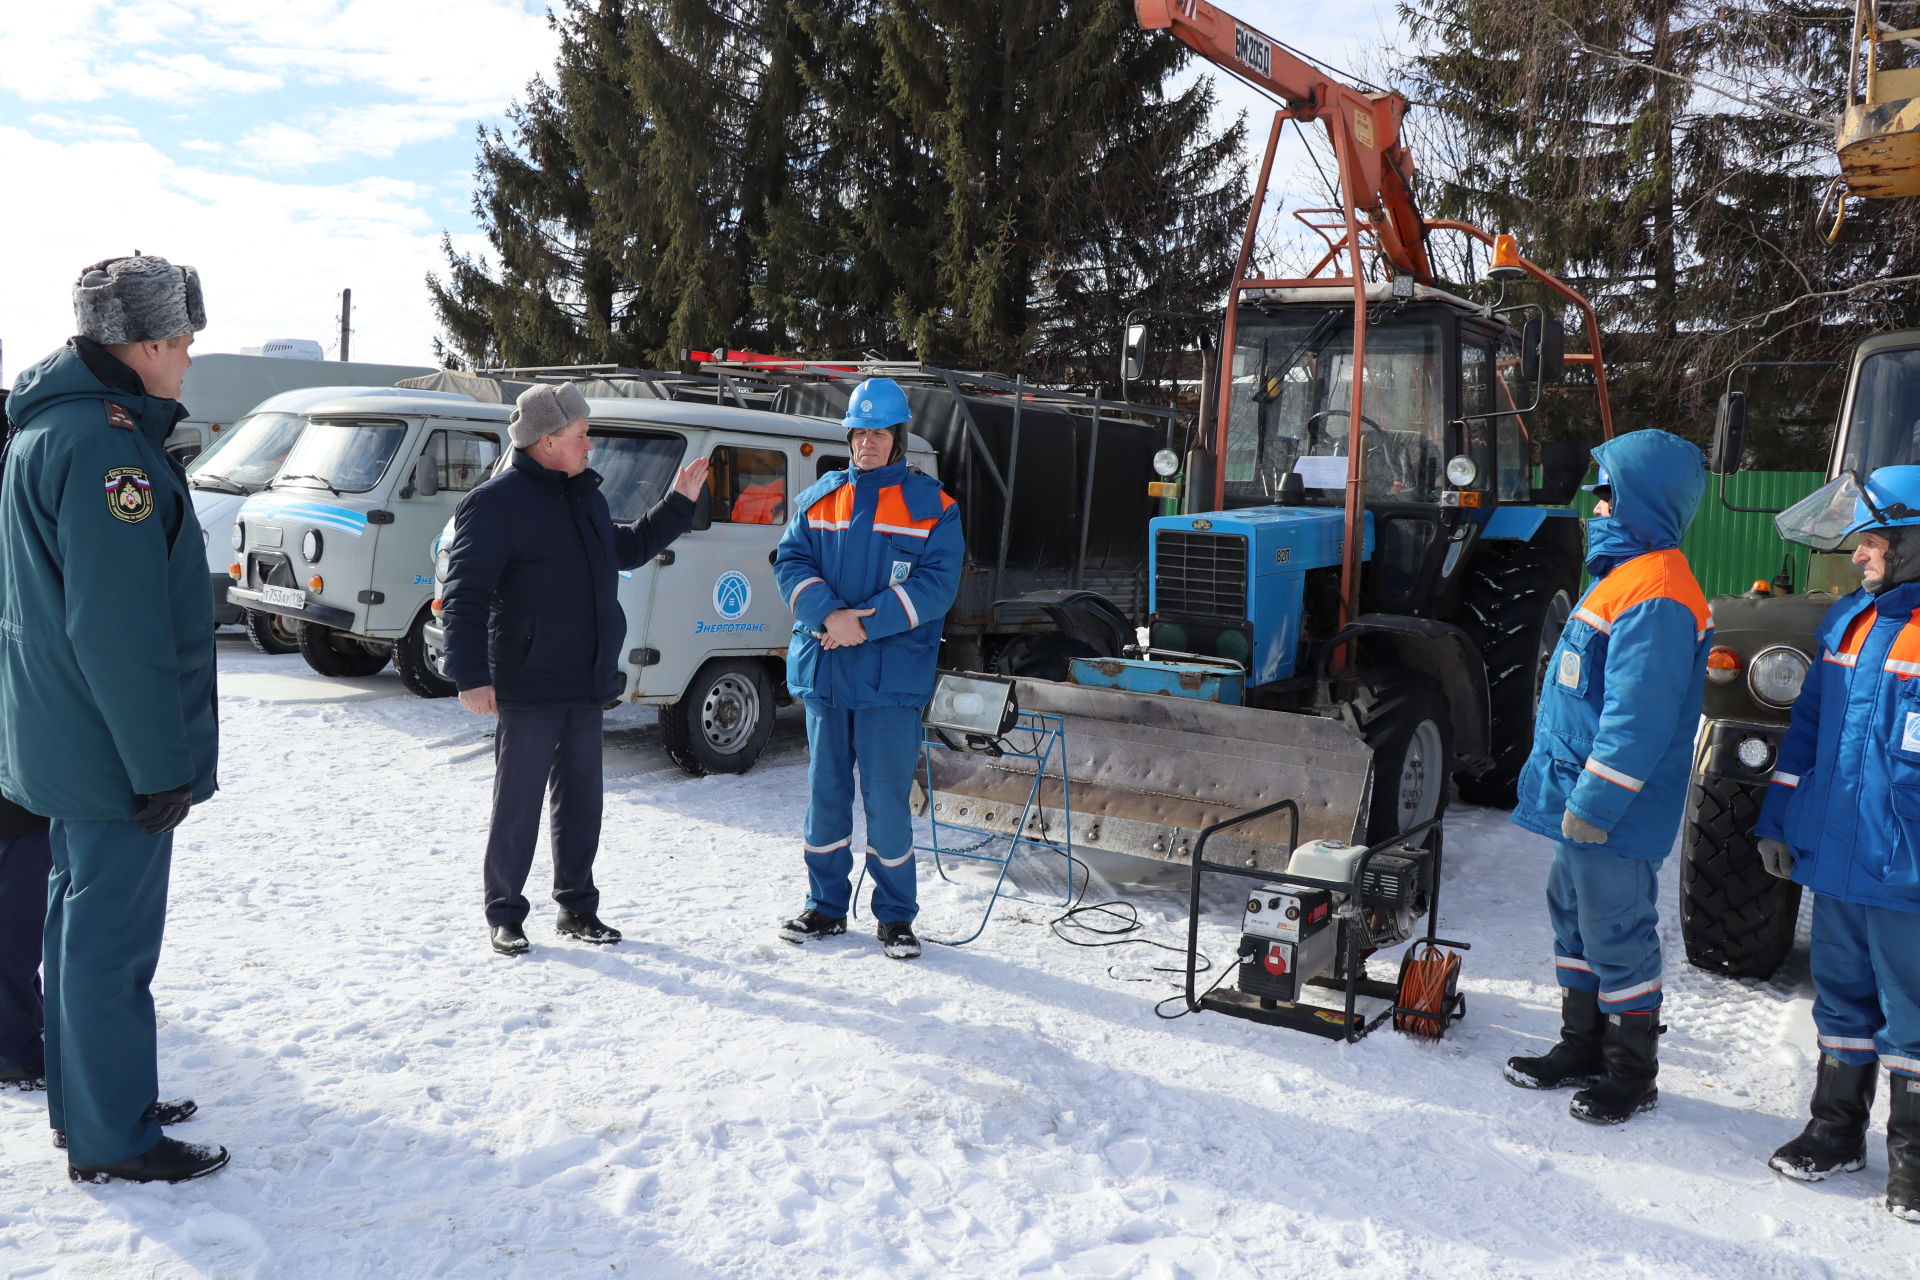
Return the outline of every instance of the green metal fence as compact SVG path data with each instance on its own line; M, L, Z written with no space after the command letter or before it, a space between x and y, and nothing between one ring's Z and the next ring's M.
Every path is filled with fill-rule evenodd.
M1726 509L1719 496L1720 478L1708 475L1708 488L1699 512L1682 545L1697 579L1708 597L1745 592L1757 578L1771 581L1779 572L1784 559L1790 562L1795 591L1805 590L1809 549L1780 539L1769 515L1736 513ZM1827 478L1823 472L1742 472L1726 478L1725 501L1736 506L1782 509L1821 486ZM1593 495L1582 491L1574 504L1583 516L1591 513Z

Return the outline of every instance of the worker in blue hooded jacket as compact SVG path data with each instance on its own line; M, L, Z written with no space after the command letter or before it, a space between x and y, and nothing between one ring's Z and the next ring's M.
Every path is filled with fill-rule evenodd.
M844 417L852 465L827 475L799 496L776 554L775 576L795 618L788 660L787 686L805 703L810 752L809 804L803 841L810 890L805 910L782 926L782 937L796 944L844 933L851 897L854 782L857 769L866 822L866 860L879 936L889 957L908 959L921 954L912 926L918 908L909 796L919 756L921 710L932 694L944 617L957 594L963 547L958 508L936 480L909 467L904 460L910 408L901 387L890 379L873 377L855 387Z
M1852 560L1863 569L1863 586L1832 605L1815 633L1817 654L1794 705L1756 829L1763 863L1772 874L1797 881L1814 893L1810 955L1819 1059L1809 1122L1802 1133L1771 1154L1772 1169L1809 1182L1865 1166L1865 1145L1879 1068L1889 1072L1887 1209L1901 1218L1920 1222L1920 616L1920 465L1883 466L1864 481L1845 474L1776 518L1782 536L1831 552L1857 534Z
M183 470L162 445L185 410L178 399L194 333L206 325L197 273L159 258L136 256L102 261L84 271L73 289L79 336L17 379L6 409L15 426L0 479L0 794L48 820L51 861L43 955L45 1058L50 1122L76 1181L182 1181L223 1167L228 1152L163 1136L159 1127L192 1113L192 1103L157 1100L156 1029L150 986L161 948L174 828L214 790L217 743L212 616L202 537Z
M1678 546L1705 492L1704 464L1697 446L1661 430L1629 432L1596 448L1598 506L1587 524L1588 572L1594 580L1569 619L1544 674L1532 752L1521 776L1513 822L1557 842L1547 889L1563 1003L1560 1041L1544 1055L1511 1058L1505 1075L1518 1086L1540 1089L1582 1086L1569 1107L1575 1119L1613 1125L1655 1105L1662 968L1657 928L1657 874L1681 823L1711 635L1709 607Z

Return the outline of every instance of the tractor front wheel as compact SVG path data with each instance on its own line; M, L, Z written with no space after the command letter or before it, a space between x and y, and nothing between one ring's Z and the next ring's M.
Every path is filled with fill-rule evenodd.
M1354 707L1360 731L1374 753L1373 787L1365 839L1369 845L1382 843L1443 813L1448 801L1452 751L1452 729L1444 692L1431 676L1409 669L1391 668L1369 675Z

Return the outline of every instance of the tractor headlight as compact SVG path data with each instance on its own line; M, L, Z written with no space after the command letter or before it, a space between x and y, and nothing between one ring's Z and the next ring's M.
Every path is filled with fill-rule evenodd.
M235 521L230 531L230 544L233 550L237 552L243 549L245 540L244 525L241 521Z
M1468 488L1478 479L1478 468L1472 458L1465 455L1460 455L1448 460L1444 473L1448 482L1453 488Z
M1180 458L1172 449L1161 449L1154 456L1152 460L1153 471L1162 478L1170 478L1180 470Z
M309 529L302 538L301 548L304 559L310 564L318 563L321 558L324 548L324 541L319 529Z
M1809 659L1802 651L1792 645L1777 645L1763 651L1754 658L1749 666L1748 687L1755 699L1768 706L1783 709L1791 705L1798 696L1810 667Z

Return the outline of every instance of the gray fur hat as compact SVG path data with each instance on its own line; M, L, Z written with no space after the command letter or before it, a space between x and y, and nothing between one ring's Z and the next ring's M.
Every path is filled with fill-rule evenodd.
M203 330L207 324L199 275L194 267L175 265L160 257L130 256L106 259L87 267L74 284L73 297L78 332L104 346L165 340Z
M563 429L573 422L588 417L589 408L582 393L571 383L541 383L533 386L519 396L509 421L509 435L513 447L525 449L544 436Z

